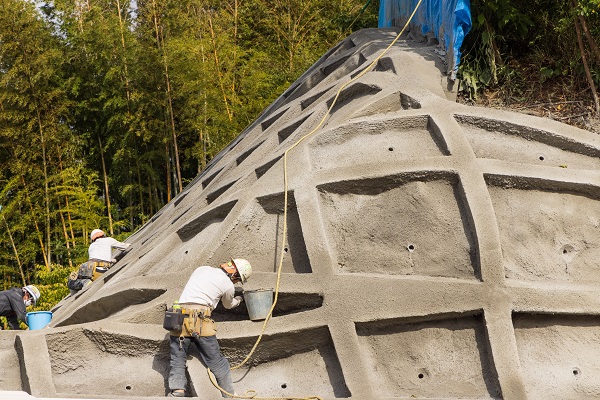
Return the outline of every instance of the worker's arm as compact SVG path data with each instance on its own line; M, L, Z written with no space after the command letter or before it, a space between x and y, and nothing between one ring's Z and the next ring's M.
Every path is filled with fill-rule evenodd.
M234 287L233 287L226 291L225 291L221 299L221 301L223 305L226 309L231 309L236 307L240 304L242 300L242 296L235 296L235 291Z
M111 243L111 247L117 249L124 250L130 247L131 245L130 243L124 242L120 242L115 240L115 242Z
M11 329L19 329L19 324L17 319L26 323L27 323L26 312L26 308L22 298L17 295L8 296L9 302L12 308L16 315L12 317L13 321L11 321L11 318L8 318L9 326L10 324Z

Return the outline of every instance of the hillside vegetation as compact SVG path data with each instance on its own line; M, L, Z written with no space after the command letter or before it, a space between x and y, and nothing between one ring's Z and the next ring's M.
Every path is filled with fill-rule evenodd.
M463 91L460 97L463 102L493 107L504 108L549 118L600 133L598 89L600 85L600 0L531 0L527 1L505 0L471 0L473 23L473 28L467 36L462 48L463 57L460 69Z

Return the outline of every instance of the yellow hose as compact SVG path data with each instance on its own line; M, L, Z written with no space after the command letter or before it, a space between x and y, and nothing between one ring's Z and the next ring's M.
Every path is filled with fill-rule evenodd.
M242 362L232 367L232 371L244 365L250 358L256 349L266 329L267 324L277 303L283 261L285 254L285 244L287 237L287 216L288 194L287 161L287 157L288 153L307 138L314 134L324 123L335 105L342 90L351 83L355 81L371 70L376 64L389 50L397 41L405 31L423 0L419 0L409 18L402 29L389 45L372 61L370 65L356 76L341 86L338 90L334 99L319 124L310 132L302 137L285 151L283 159L284 175L284 209L283 222L282 243L279 262L277 272L277 277L273 303L266 318L263 323L262 329L260 334L251 350ZM233 398L237 398L261 400L321 400L319 396L299 397L256 397L256 391L252 390L246 391L246 394L241 396L228 393L218 385L209 368L206 368L212 383L216 387L223 393Z

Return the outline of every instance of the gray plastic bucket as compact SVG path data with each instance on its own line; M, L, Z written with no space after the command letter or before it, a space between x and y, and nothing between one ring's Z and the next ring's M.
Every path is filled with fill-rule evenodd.
M262 320L266 319L273 304L273 289L257 289L259 290L244 291L244 298L249 315L250 320Z

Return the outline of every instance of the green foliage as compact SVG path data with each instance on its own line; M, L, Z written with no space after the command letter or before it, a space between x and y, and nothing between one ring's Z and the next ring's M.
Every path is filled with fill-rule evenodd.
M572 8L570 1L560 2L550 2L543 0L533 0L526 2L511 0L471 0L473 28L466 38L462 49L463 55L459 69L459 76L462 80L462 86L468 98L473 99L484 89L502 87L505 97L518 100L525 89L557 79L578 79L585 82L585 75L581 62L578 46L574 23L576 15L580 14L586 18L591 37L597 41L600 36L600 4L598 0L579 0L577 9ZM593 63L591 68L597 81L600 67L600 59L588 57Z
M34 307L32 306L30 311L47 311L51 309L67 295L69 294L69 290L66 286L67 277L71 273L72 269L61 265L52 264L49 269L42 265L36 266L35 282L34 283L40 291L40 299Z

